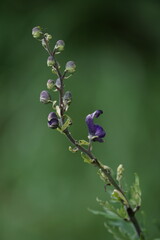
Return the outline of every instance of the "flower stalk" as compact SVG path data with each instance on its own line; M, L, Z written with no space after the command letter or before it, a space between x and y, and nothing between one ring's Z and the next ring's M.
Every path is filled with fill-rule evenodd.
M74 138L69 130L69 124L64 127L65 123L65 119L66 115L65 116L66 107L64 103L64 81L68 72L72 74L75 70L75 66L74 62L70 61L66 64L66 68L62 74L60 70L55 55L58 48L61 52L64 48L65 43L61 40L58 41L52 52L49 45L49 41L46 34L43 34L42 44L48 53L49 57L47 62L48 66L51 66L53 71L55 72L59 80L59 87L55 87L59 94L59 102L57 106L59 110L59 124L57 116L54 112L51 112L48 117L48 124L50 128L56 128L62 132L73 145L75 149L79 150L88 157L90 164L99 169L106 180L107 184L112 186L114 189L113 195L118 198L119 198L121 203L125 208L128 215L128 219L123 219L132 223L140 240L145 239L143 235L142 231L138 222L135 215L137 210L134 210L126 196L120 184L118 184L116 180L112 176L110 168L104 165L93 155L92 150L92 142L96 141L103 142L103 137L105 136L105 132L102 127L93 123L93 118L98 116L103 113L100 109L91 114L86 117L86 122L88 126L89 134L89 142L87 147L85 147L78 141ZM38 36L42 36L42 32L38 33L37 27L33 29L36 37ZM47 96L50 101L50 96L48 96L46 92L42 94ZM42 102L48 102L41 96Z

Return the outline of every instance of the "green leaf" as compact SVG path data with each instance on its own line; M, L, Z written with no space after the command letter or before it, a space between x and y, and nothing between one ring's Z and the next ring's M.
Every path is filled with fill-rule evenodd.
M83 145L84 145L88 146L89 144L90 143L84 140L79 140L78 143L80 146Z
M53 101L52 106L53 109L56 109L56 105L57 101Z
M62 124L61 130L62 132L68 128L72 123L72 121L70 117L66 115L64 115L68 118L67 119L63 125Z
M131 197L130 201L132 205L136 208L139 208L141 205L141 191L139 183L139 178L137 174L135 174L135 181L133 185L131 186L130 191Z
M56 108L56 112L59 117L61 117L61 111L59 106L58 105L54 108Z
M104 181L107 185L111 185L109 180L107 176L106 176L102 170L103 169L99 169L97 173L102 181Z
M71 148L73 147L69 146L69 151L73 152L71 153L76 153L79 149L77 147Z
M58 127L57 130L59 132L62 134L64 134L62 130Z
M114 219L117 219L117 216L119 218L120 217L118 213L117 214L117 210L112 206L114 205L112 205L107 201L103 201L97 198L98 199L96 199L98 203L102 206L105 212L105 216L108 217L112 216L112 219L114 215Z
M107 223L105 223L105 227L107 228L108 232L112 234L116 240L132 240L135 238L130 237L132 236L128 234L123 230L124 228L117 226L113 226L111 222Z
M83 158L84 162L91 164L93 161L88 155L82 152L81 153L81 157Z
M128 215L124 206L121 206L121 207L117 209L117 212L120 217L124 219L129 220Z
M120 164L117 169L117 177L116 178L118 182L120 182L123 176L124 169L122 164Z
M92 210L93 209L88 209L89 211L96 215L101 215L107 218L108 219L113 220L117 220L118 218L118 217L114 212L110 211L105 211L107 212L102 211Z
M113 199L124 203L127 207L128 205L128 203L126 199L122 193L116 189L115 188L112 194Z

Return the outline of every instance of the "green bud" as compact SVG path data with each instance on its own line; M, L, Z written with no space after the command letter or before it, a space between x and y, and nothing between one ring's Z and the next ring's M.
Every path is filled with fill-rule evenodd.
M42 34L42 30L40 26L36 26L38 27L34 27L32 30L32 36L37 39L41 37L43 33Z
M51 40L52 39L52 35L51 35L47 33L44 34L44 35L47 41Z
M49 56L47 60L47 66L53 66L55 63L54 57L53 56Z
M70 73L71 73L75 72L76 66L74 62L73 61L69 61L66 63L66 67L65 70Z
M54 80L49 79L47 82L47 87L49 90L54 89L52 88L56 85L55 84Z
M57 75L58 74L56 69L53 65L52 67L52 73Z
M46 43L44 39L42 39L41 42L43 47L46 49L47 47Z
M58 51L63 51L64 49L65 44L63 40L59 40L56 42L55 49Z

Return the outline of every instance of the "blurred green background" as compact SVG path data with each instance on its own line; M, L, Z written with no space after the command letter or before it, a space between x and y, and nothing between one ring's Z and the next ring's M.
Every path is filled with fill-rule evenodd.
M71 90L73 95L73 102L70 108L69 113L74 122L71 130L75 138L86 139L87 131L84 120L87 114L97 109L103 109L104 113L98 121L107 131L106 141L102 144L94 144L94 151L101 161L115 169L121 162L125 167L126 171L125 175L128 182L132 184L134 172L139 173L143 195L143 204L142 208L145 212L147 225L150 236L158 236L160 203L160 163L159 159L160 153L159 135L160 131L160 13L160 2L155 0L115 1L110 0L62 1L34 1L30 2L18 0L12 1L1 2L0 24L1 28L0 47L1 54L0 89L0 219L0 240L46 240L57 239L62 240L81 239L86 240L90 239L97 240L112 239L103 225L104 221L103 217L92 215L86 208L98 209L96 197L105 199L107 195L104 191L103 183L96 174L97 170L83 163L78 153L74 155L68 151L69 142L58 132L47 128L46 119L51 107L39 103L39 92L46 88L46 81L53 76L46 64L47 55L38 41L34 40L31 35L31 29L35 26L40 25L53 35L53 43L60 39L64 40L66 44L65 52L57 57L63 68L66 61L74 60L77 66L77 70L74 76L66 81L66 90Z

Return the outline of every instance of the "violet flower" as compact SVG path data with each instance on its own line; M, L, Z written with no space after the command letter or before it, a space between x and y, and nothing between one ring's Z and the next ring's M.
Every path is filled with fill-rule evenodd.
M57 128L59 124L58 119L56 113L52 112L50 112L48 116L48 127L53 129Z
M85 120L88 127L89 133L88 138L92 141L94 141L103 142L103 141L102 137L103 138L105 137L106 133L102 127L98 125L94 124L94 118L98 118L103 112L102 110L97 110L91 114L87 115L86 120Z
M49 93L47 92L49 91L43 90L40 94L40 102L45 104L49 103L49 102L51 99L51 97Z

